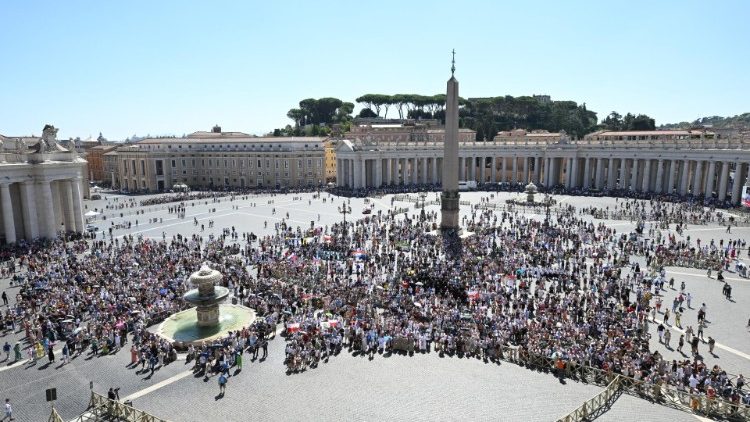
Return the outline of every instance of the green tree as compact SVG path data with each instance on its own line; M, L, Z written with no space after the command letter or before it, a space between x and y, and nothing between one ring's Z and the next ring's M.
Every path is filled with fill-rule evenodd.
M305 112L303 110L296 108L295 108L288 110L287 117L294 121L296 127L300 126L304 120L305 116Z
M617 111L613 111L602 121L602 125L605 130L618 131L622 130L623 124L622 117L623 116L616 112Z
M360 110L358 117L363 118L373 118L378 117L377 115L372 109L368 108L364 108Z

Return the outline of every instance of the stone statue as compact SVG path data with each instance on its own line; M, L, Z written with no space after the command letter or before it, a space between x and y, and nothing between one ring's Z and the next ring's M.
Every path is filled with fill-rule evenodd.
M42 134L42 138L40 142L40 152L48 152L54 150L55 146L57 143L56 136L58 129L52 125L48 124L44 126Z
M70 152L72 153L76 153L76 149L74 141L71 139L66 139L68 140L63 140L60 144Z
M26 144L22 139L18 138L15 141L15 148L17 153L22 154L26 153L27 152L27 148Z

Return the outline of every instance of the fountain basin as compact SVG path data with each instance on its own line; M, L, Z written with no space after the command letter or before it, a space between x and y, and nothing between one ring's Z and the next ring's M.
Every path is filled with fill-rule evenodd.
M224 299L229 295L229 289L222 286L213 286L213 291L207 295L203 295L199 289L193 289L189 291L183 296L184 300L192 304L201 306L210 305L221 302Z
M226 336L229 331L236 331L250 325L256 318L256 311L241 305L219 304L220 313L217 326L198 326L198 315L194 307L172 315L158 325L153 332L178 346L191 344L198 345L204 342L209 342Z

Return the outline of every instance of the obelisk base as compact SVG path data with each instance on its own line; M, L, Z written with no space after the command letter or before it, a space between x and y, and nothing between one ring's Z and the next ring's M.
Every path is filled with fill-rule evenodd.
M453 231L458 232L459 228L459 195L458 191L444 191L441 195L441 221L440 228L442 232Z

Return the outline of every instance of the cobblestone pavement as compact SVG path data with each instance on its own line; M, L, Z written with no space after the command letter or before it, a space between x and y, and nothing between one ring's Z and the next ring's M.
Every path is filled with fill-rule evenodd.
M551 421L569 412L602 389L570 381L564 385L549 374L535 372L509 363L494 365L475 360L439 357L435 354L412 356L376 357L373 362L345 352L317 368L301 374L285 375L283 339L278 338L270 343L268 361L248 364L238 376L230 378L227 395L217 399L218 387L214 378L205 382L191 375L174 381L174 377L186 371L186 364L180 360L159 370L150 378L126 367L130 357L127 349L113 356L89 359L79 358L69 365L58 367L59 363L44 367L45 359L30 368L25 365L7 369L0 355L0 399L10 397L19 421L43 421L49 414L49 405L45 402L44 389L58 387L57 408L66 419L83 412L88 402L89 381L94 381L94 390L104 394L109 387L119 386L121 398L140 392L134 403L137 407L174 421L239 420L316 420L323 419L356 420L503 420ZM305 227L329 225L342 219L336 208L347 199L322 195L326 203L307 194L251 196L248 200L194 201L195 205L188 204L186 219L179 219L165 210L170 204L141 207L146 213L136 216L133 209L105 210L106 220L99 218L100 236L114 223L131 222L132 228L113 230L114 237L130 234L158 238L182 234L220 235L222 228L234 226L240 231L267 234L274 232L274 224L289 215L288 222ZM705 272L687 268L667 268L667 275L675 277L677 289L683 279L694 296L693 307L683 315L683 326L695 324L697 309L703 301L708 307L706 337L713 336L718 343L715 357L708 354L707 345L700 346L708 364L718 363L730 372L750 374L750 333L747 327L750 281L731 273L724 273L733 288L734 302L726 301L721 294L721 283L706 278ZM624 395L599 420L697 420L692 415ZM718 225L690 226L684 235L707 242L711 239L750 239L750 228L734 228L729 235ZM614 207L616 199L557 196L557 202L577 206ZM599 220L584 216L588 221L602 221L622 232L633 231L634 224L627 221ZM390 195L370 200L375 213L392 208ZM364 199L351 199L352 212L346 220L363 218ZM677 358L681 356L659 344L653 323L652 346L667 356ZM488 193L462 193L462 199L476 203ZM393 207L406 207L411 215L418 212L413 203L395 201ZM86 201L86 210L101 209L105 201ZM664 291L664 306L670 306L676 291ZM512 195L501 192L489 201L501 203ZM163 381L166 385L152 391L143 391ZM671 344L675 347L680 334L674 331ZM17 334L0 338L0 342L17 339ZM462 207L461 217L470 215L469 207ZM0 289L8 289L8 280L0 280ZM428 206L425 211L439 211L438 206ZM543 220L543 212L528 214ZM208 220L215 221L215 227L208 229ZM200 221L197 227L192 224L194 216ZM12 303L15 289L9 289ZM161 219L149 224L149 218Z
M318 367L300 374L286 375L283 364L283 339L278 338L271 343L267 362L247 365L239 376L229 378L226 397L217 398L218 386L214 378L206 382L190 377L165 387L158 392L134 401L135 406L160 416L182 421L230 420L294 421L311 420L340 420L363 421L384 420L411 421L434 420L485 420L550 421L560 417L600 391L601 387L570 382L564 385L550 374L536 372L508 363L498 365L473 359L441 358L434 353L409 357L397 355L386 358L379 355L371 362L365 357L351 355L345 352ZM190 397L189 401L180 400L181 397Z
M699 420L693 414L658 404L653 404L639 398L622 394L607 412L595 420L598 422L620 422L624 421L633 422L651 422L658 421L681 422L695 422Z

